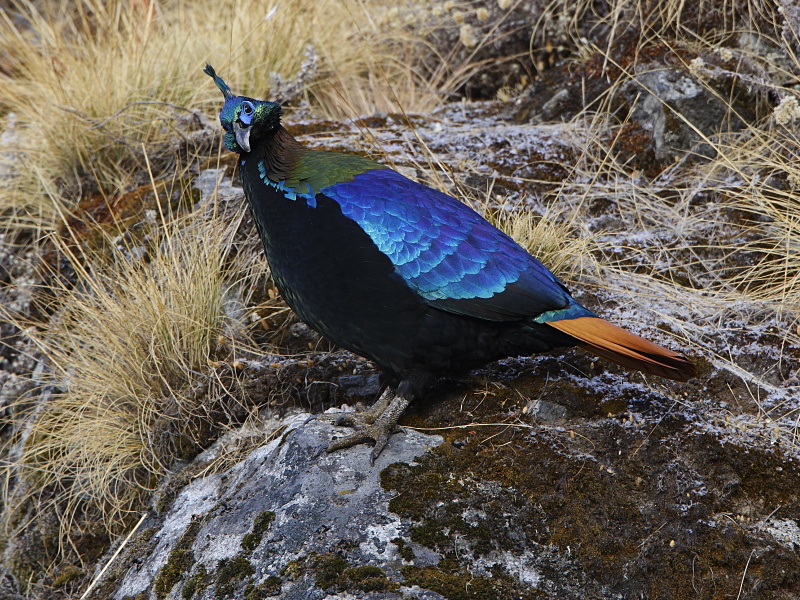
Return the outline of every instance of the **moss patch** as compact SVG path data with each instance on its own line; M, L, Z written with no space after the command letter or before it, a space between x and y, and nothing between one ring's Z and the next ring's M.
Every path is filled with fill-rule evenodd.
M305 556L294 560L289 561L281 571L281 576L285 577L291 581L298 579L305 571Z
M268 577L264 582L258 585L248 585L244 593L244 600L260 600L281 594L282 582L281 578L273 575Z
M166 563L159 572L155 579L154 590L156 597L160 599L166 597L175 585L191 568L195 561L194 554L191 548L202 525L202 520L192 520L181 538L171 552Z
M312 563L312 567L314 570L314 577L316 586L322 589L326 589L338 587L346 569L350 566L345 558L333 553L327 553L313 558Z
M521 591L511 577L493 578L473 575L465 570L446 571L438 567L430 567L420 568L408 565L402 567L401 571L406 580L406 585L417 585L421 587L438 593L451 600L495 600L499 598L512 598L522 600L549 597L535 590Z
M248 553L252 552L260 543L264 534L270 527L276 516L274 512L270 511L262 511L257 516L254 522L252 531L244 536L241 543L242 549Z
M218 598L226 598L232 596L238 584L245 578L253 574L256 571L250 561L244 556L240 554L230 559L224 559L220 561L217 571L216 584L216 594Z
M398 552L403 560L408 561L413 561L415 558L415 554L412 548L408 546L406 542L403 538L397 537L390 541L396 545L398 549Z
M406 565L401 569L407 583L430 589L450 599L484 597L535 597L537 590L511 574L479 568L499 554L523 557L558 598L580 589L591 595L663 599L689 597L720 598L737 596L744 572L743 590L754 600L800 595L800 555L776 543L758 526L779 505L782 519L800 520L800 466L777 452L721 443L715 435L696 432L694 423L668 409L670 400L651 392L648 404L632 405L646 425L638 426L627 420L625 412L614 418L565 417L566 427L527 429L506 426L456 429L446 434L446 443L419 458L417 465L393 464L381 473L382 486L395 492L389 510L410 521L409 538L445 557L437 567ZM500 422L521 418L516 403L520 397L559 397L561 382L554 377L544 395L540 386L528 390L522 378L511 379L520 388L496 389L491 402L474 393L416 407L405 419L418 426ZM572 414L584 412L592 402L599 407L601 398L583 389L578 403L573 399ZM574 396L575 382L568 382L562 392Z
M344 571L344 578L349 581L349 587L367 592L372 591L380 591L397 588L397 585L390 581L383 570L376 566L365 565L351 568Z
M210 583L210 577L204 565L200 565L197 570L186 582L182 590L182 596L185 600L189 600L195 596L203 593Z
M307 561L307 569L313 573L315 585L321 589L341 592L358 590L364 592L398 590L399 586L396 582L391 581L380 567L369 565L350 566L349 562L341 555L332 552L310 556Z

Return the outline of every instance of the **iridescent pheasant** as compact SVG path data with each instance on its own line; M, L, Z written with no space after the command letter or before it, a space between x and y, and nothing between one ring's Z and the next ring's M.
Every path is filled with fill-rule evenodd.
M299 144L281 124L280 104L234 95L209 64L204 71L213 78L226 100L220 114L226 148L240 155L239 164L245 194L264 247L276 285L287 303L305 323L337 344L374 361L384 373L388 387L372 409L341 418L342 423L359 426L354 433L331 443L329 451L364 442L374 442L373 457L380 453L408 402L423 395L437 376L458 374L500 358L544 352L559 347L579 346L622 366L682 382L697 374L694 365L682 355L659 346L607 322L576 302L562 283L541 262L467 206L452 197L411 180L384 165L362 156L310 150Z

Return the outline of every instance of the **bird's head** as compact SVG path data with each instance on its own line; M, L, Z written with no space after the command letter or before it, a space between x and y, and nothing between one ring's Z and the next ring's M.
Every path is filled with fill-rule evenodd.
M225 98L225 103L220 113L220 122L225 131L224 140L226 146L230 151L242 154L249 153L251 149L259 140L269 136L277 130L280 124L281 108L278 103L259 100L247 97L234 95L227 84L218 76L212 66L207 64L203 72L212 77Z

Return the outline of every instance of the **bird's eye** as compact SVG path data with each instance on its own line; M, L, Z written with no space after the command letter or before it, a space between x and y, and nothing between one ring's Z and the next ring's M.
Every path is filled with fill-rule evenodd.
M254 108L252 104L248 102L244 102L242 106L242 109L245 115L250 115L254 112Z

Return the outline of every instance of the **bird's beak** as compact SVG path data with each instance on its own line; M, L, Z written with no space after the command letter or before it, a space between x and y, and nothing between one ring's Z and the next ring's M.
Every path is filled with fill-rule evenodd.
M236 120L233 125L236 141L239 147L245 152L250 152L250 145L249 141L250 133L250 126L244 126Z

